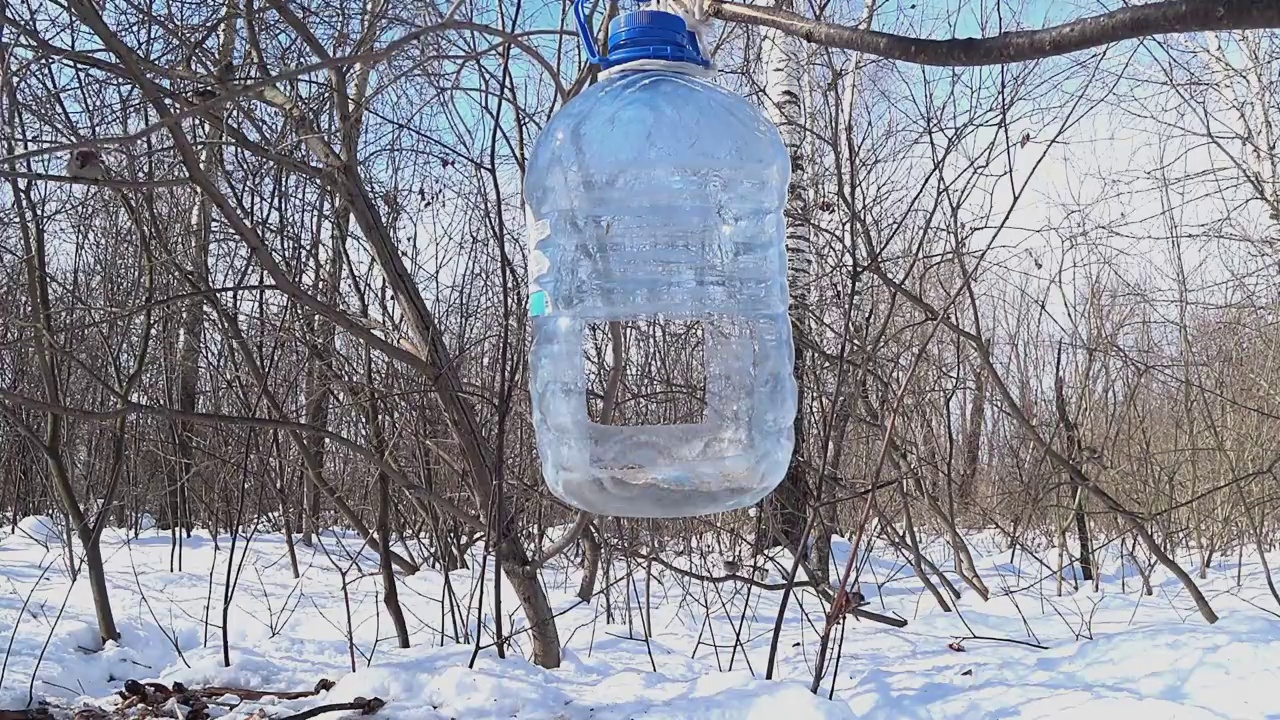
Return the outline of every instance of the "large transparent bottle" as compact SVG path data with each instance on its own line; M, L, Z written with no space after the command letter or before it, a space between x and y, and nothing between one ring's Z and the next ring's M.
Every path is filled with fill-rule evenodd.
M598 514L635 517L693 516L747 506L766 496L783 479L793 448L796 387L793 375L794 353L789 319L784 212L790 170L788 154L773 123L748 101L700 77L707 65L679 15L639 10L611 22L608 55L596 56L608 75L567 104L549 122L535 144L527 167L524 192L529 224L532 413L544 480L558 497L576 507ZM583 341L586 327L616 321L684 322L700 324L704 383L701 422L673 424L599 424L589 417Z

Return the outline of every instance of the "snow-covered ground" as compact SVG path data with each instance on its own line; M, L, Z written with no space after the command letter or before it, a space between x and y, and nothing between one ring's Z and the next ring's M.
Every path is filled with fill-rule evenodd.
M110 529L103 538L112 597L123 640L97 653L93 606L86 580L71 581L59 532L49 522L29 517L15 534L0 529L0 644L8 649L0 673L0 710L26 707L30 696L69 706L110 697L129 678L279 691L311 689L321 677L338 683L321 696L285 702L243 702L225 717L283 716L315 705L378 696L389 703L377 716L402 720L707 718L725 720L875 718L1280 718L1280 610L1265 589L1257 559L1235 555L1214 562L1201 586L1223 619L1206 626L1177 582L1156 570L1154 596L1142 596L1134 568L1107 561L1100 592L1067 586L1060 598L1041 563L1021 553L1012 554L993 534L972 538L979 568L994 596L987 602L966 591L956 613L943 613L893 552L874 553L861 583L874 611L900 615L910 623L901 629L850 619L834 633L840 656L833 689L830 672L819 698L807 692L822 622L820 605L811 591L799 591L790 604L779 649L778 682L762 679L780 595L730 583L706 586L657 569L648 583L640 567L629 581L613 572L612 624L607 623L603 599L580 605L575 597L578 577L567 564L546 576L565 649L563 667L548 672L525 660L529 642L519 634L506 660L483 648L471 668L472 644L456 644L453 637L477 631L473 595L483 586L486 626L492 622L492 574L480 584L479 562L446 578L429 570L399 581L413 647L400 651L382 605L375 563L367 554L353 563L351 537L331 533L314 549L299 546L302 579L292 579L283 537L269 533L238 544L230 572L239 575L227 620L232 666L223 668L220 628L231 541L198 533L183 544L182 572L171 572L169 535L149 530L134 538ZM506 630L524 627L517 602L509 590L502 595ZM970 635L1034 642L1049 649L992 640L964 640L957 652L948 645ZM642 638L647 596L653 631L648 643ZM941 547L933 548L940 564L950 565Z

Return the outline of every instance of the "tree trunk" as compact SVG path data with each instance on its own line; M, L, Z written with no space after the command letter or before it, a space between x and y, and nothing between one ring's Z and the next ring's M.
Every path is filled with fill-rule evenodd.
M589 602L594 593L599 570L601 557L601 548L599 539L592 525L588 525L582 532L583 554L583 575L576 595L582 602Z
M1070 416L1067 406L1065 394L1065 382L1062 371L1062 348L1059 342L1055 362L1055 406L1059 421L1064 430L1067 459L1074 464L1080 463L1083 456L1081 442L1076 424ZM1079 561L1082 579L1087 582L1094 580L1094 572L1090 537L1085 510L1085 496L1084 487L1076 488L1072 506L1073 520L1079 546Z
M204 323L202 298L195 296L186 302L182 313L178 370L178 409L185 414L197 411L200 381L200 355L204 346ZM195 448L198 441L195 423L181 418L176 421L175 433L179 458L178 480L168 488L166 495L169 520L174 528L180 528L189 538L193 525L190 518L188 494L197 467ZM208 278L208 258L213 232L213 207L206 196L199 195L193 213L193 245L189 260L192 273L203 282ZM219 171L223 133L220 120L225 116L225 105L219 104L209 109L213 120L205 124L206 140L201 153L201 163L204 171L215 177ZM218 82L224 85L230 80L225 68L229 67L236 40L237 16L233 2L226 2L217 58Z
M985 418L985 373L979 368L974 374L975 386L962 441L962 453L960 477L956 491L956 498L963 507L967 507L976 490L975 485Z
M1079 547L1079 563L1081 570L1082 579L1087 582L1092 582L1095 578L1093 555L1086 516L1086 496L1083 488L1077 488L1075 492L1075 498L1073 506L1074 521Z
M809 189L806 162L802 92L804 73L799 40L771 28L763 34L766 109L777 127L790 155L791 175L785 212L792 333L795 346L795 375L798 382L797 412L794 424L795 444L785 477L766 506L771 509L772 520L768 525L773 535L764 545L781 544L800 556L804 556L806 548L799 547L807 516L814 502L804 463L806 444L804 377L806 373L807 355L804 349L808 336L809 297L808 292L812 263L811 231L809 225ZM784 0L783 6L790 8L791 3Z
M49 291L46 247L43 223L34 213L34 205L28 188L21 188L16 180L10 179L10 186L18 216L19 231L23 244L28 296L30 304L32 325L40 329L34 340L35 355L42 379L47 402L54 407L62 403L57 356L50 350L55 334ZM120 636L110 603L98 538L82 509L62 453L63 415L51 411L47 414L43 442L32 433L29 438L41 446L46 456L48 471L70 527L83 546L100 638L103 642L118 640ZM17 109L11 85L5 89L11 113ZM10 415L11 423L18 424L17 418ZM16 126L10 114L10 127ZM14 151L10 142L7 151Z
M932 581L924 566L922 552L912 518L909 505L909 498L899 484L899 489L903 505L904 529L908 547L909 558L917 577L934 598L944 612L951 613L952 609L946 598Z
M310 311L305 311L310 331L304 386L305 398L305 421L314 427L327 429L329 423L330 385L335 377L333 364L336 353L336 329L333 323ZM339 302L341 274L341 260L349 230L350 214L347 208L339 206L334 224L328 266L322 262L318 228L313 238L312 251L319 290L316 294L329 304L337 306ZM303 523L303 542L310 546L312 533L320 530L322 490L309 481L304 484ZM320 435L309 439L311 451L320 467L324 467L326 448L325 439Z
M458 372L452 353L407 268L362 180L352 165L344 164L336 171L353 210L353 214L403 312L415 345L434 372L434 377L429 378L436 389L434 396L440 403L470 475L469 479L479 508L495 508L494 463L499 462L480 428ZM503 503L490 531L503 539L498 551L503 569L514 588L528 619L536 663L546 668L558 668L561 660L558 633L549 601L537 575L526 575L523 570L530 560L518 536L517 515L511 503Z
M385 470L379 469L377 473L377 499L378 505L377 528L379 545L384 551L380 553L380 571L384 588L383 601L386 609L393 622L400 648L410 648L410 640L406 620L398 598L398 591L390 552L386 552L391 546L390 515L390 479ZM382 455L387 455L387 445L377 402L372 389L372 374L370 370L370 359L366 349L366 381L368 385L364 388L366 413L374 451Z

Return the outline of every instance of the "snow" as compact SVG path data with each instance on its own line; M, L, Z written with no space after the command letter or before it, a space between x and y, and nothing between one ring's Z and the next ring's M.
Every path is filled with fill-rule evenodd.
M106 530L103 541L113 608L124 637L95 652L99 644L91 596L82 575L73 583L55 521L27 517L14 532L0 535L0 642L9 649L0 671L0 708L26 708L29 696L67 708L90 701L110 708L125 679L228 688L217 703L224 718L279 717L321 704L377 697L389 703L377 716L400 720L585 719L844 720L851 718L1280 718L1280 609L1265 588L1258 559L1247 553L1218 560L1199 584L1223 619L1212 627L1203 621L1176 580L1155 571L1152 596L1143 596L1135 569L1103 551L1101 590L1067 580L1061 597L1041 563L986 532L970 537L976 562L993 595L986 603L967 587L955 613L943 613L896 554L875 548L860 583L873 611L907 619L904 629L849 619L834 631L831 658L840 662L817 696L808 692L823 610L812 590L797 590L789 607L779 645L777 680L763 679L780 594L731 583L704 585L656 567L651 579L635 564L628 583L623 562L611 569L613 619L607 623L602 596L587 605L574 598L579 578L568 558L544 574L565 646L562 668L547 671L528 662L524 621L511 589L503 590L503 626L516 635L505 659L492 648L492 566L482 575L478 547L470 567L445 576L429 570L398 580L414 647L401 651L383 607L376 562L344 531L327 532L314 549L298 545L302 578L293 580L282 536L265 533L238 543L232 560L229 538L198 533L182 544L182 572L171 571L168 533ZM337 681L332 690L299 700L242 700L236 689L278 692L309 690L323 677ZM227 616L230 667L222 666L222 603L229 559L239 577ZM480 591L486 612L481 649L472 663ZM842 569L849 544L836 537L834 565ZM940 567L952 567L944 545L928 550ZM643 628L650 614L653 631L646 643ZM471 641L455 643L454 626ZM684 566L714 573L700 562Z
M56 522L48 516L29 516L19 521L14 529L14 533L22 536L42 546L56 545L62 543L62 534Z

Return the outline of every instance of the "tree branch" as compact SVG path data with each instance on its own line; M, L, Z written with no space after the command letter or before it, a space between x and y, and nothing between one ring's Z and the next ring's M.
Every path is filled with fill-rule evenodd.
M1011 31L984 38L960 38L941 40L911 37L818 21L784 9L711 0L708 14L721 20L773 28L815 44L857 51L893 60L931 66L985 66L1038 60L1148 36L1209 31L1244 30L1280 27L1280 3L1275 0L1168 0L1127 7L1042 29Z
M669 562L655 553L633 555L638 561L651 561L680 576L696 581L708 584L721 584L734 582L752 586L762 590L771 591L777 591L789 588L816 587L820 584L810 580L806 580L797 582L769 583L738 574L727 574L719 576L711 576L684 569Z
M561 554L571 547L595 516L585 511L579 511L574 523L562 537L541 552L537 560L526 566L525 571L532 573L544 566L547 562Z
M92 178L74 177L65 175L17 171L0 169L0 178L11 179L49 181L67 184L74 184L117 188L122 189L145 189L187 186L191 182L186 178L147 180L134 180L119 178Z

